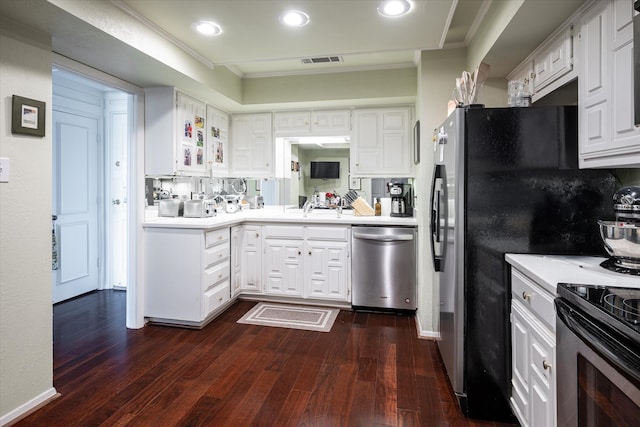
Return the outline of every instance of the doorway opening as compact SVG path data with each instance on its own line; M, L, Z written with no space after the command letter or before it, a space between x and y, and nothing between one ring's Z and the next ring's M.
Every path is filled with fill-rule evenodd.
M131 217L129 208L131 175L130 156L134 123L133 116L134 96L119 89L59 67L53 67L53 158L52 247L53 263L52 267L53 303L64 301L94 290L115 289L127 290L129 284L131 251L130 238Z

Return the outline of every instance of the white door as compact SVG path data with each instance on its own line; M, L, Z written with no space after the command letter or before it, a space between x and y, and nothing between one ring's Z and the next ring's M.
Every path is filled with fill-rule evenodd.
M57 111L53 111L54 134L53 139L54 152L53 173L53 215L57 216L55 223L58 247L58 269L53 271L53 302L56 303L99 288L98 252L98 120Z

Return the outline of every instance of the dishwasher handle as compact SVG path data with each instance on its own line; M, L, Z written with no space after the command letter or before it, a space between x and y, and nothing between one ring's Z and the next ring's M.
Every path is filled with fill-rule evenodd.
M353 235L354 238L379 241L389 242L398 241L411 241L415 239L413 233L409 234L387 235L366 233L358 232L354 232Z

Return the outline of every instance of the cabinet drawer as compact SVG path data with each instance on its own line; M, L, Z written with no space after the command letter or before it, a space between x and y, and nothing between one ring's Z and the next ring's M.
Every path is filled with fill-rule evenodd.
M551 328L552 331L555 331L555 314L553 300L553 296L515 269L512 269L512 289L513 297L530 309L537 318Z
M311 240L334 241L348 241L349 237L349 227L307 227L305 231L305 235L306 239Z
M217 264L212 267L208 268L203 271L203 289L207 290L219 282L230 277L230 263L227 259L224 263Z
M217 309L226 303L230 301L230 280L225 280L225 281L214 287L208 290L204 293L203 300L203 318L206 318L209 314Z
M272 226L271 225L263 227L263 234L265 238L278 239L297 239L302 240L303 238L304 228L301 226Z
M224 242L228 242L230 237L229 238L230 228L225 228L223 229L206 232L205 237L205 249L210 247Z
M230 252L230 244L228 241L221 244L210 247L205 249L203 253L203 266L205 269L216 263L220 262L229 258Z

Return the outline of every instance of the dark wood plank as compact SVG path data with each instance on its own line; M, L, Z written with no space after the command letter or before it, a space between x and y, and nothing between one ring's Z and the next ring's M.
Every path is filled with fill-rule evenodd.
M417 338L414 317L376 313L341 311L331 332L327 333L238 324L237 320L254 306L255 302L239 301L201 331L152 325L138 330L127 330L125 326L125 292L99 291L54 306L54 385L62 396L16 424L20 426L81 426L88 425L121 426L325 426L505 426L500 424L466 419L461 412L447 378L435 341Z

